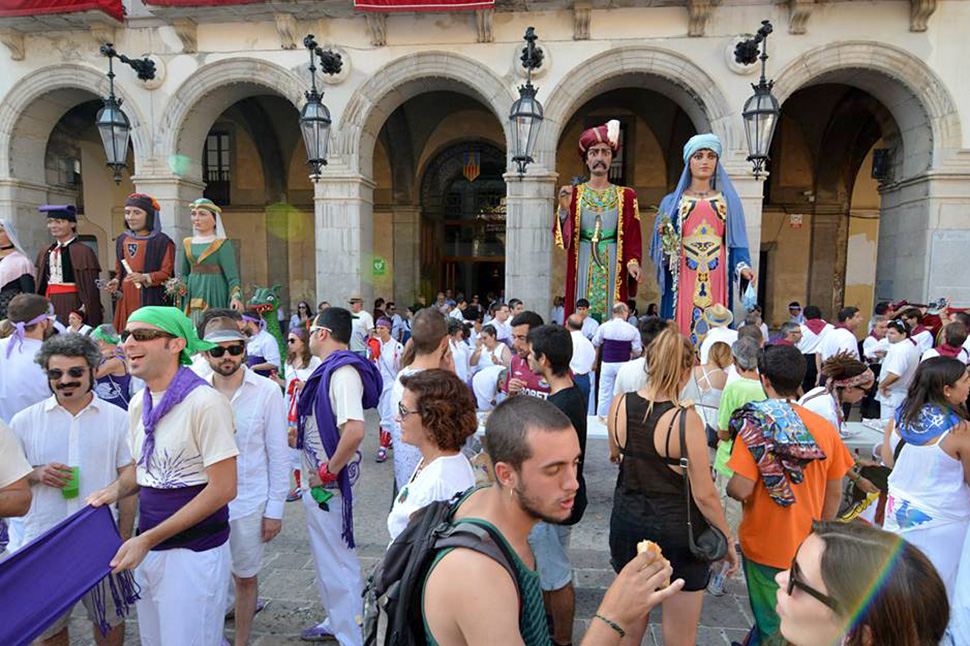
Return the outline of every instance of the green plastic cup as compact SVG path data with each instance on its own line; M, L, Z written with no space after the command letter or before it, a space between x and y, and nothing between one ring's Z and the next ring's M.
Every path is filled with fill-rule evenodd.
M79 494L79 467L76 466L70 467L72 471L72 475L70 481L62 489L62 494L65 499L71 499L76 498Z

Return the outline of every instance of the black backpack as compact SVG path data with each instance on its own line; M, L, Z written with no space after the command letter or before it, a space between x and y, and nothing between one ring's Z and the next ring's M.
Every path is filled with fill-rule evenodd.
M377 646L379 617L382 611L387 617L387 628L383 646L423 646L427 644L422 613L423 587L430 567L439 552L447 548L461 547L474 550L491 558L503 566L511 576L519 593L518 579L513 564L514 556L495 529L472 519L453 521L453 516L459 505L477 488L472 488L446 501L436 501L415 513L406 528L393 542L368 579L363 593L364 601L363 626L364 646Z

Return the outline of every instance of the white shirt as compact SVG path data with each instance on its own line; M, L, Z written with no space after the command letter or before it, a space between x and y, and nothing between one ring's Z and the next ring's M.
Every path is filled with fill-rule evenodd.
M918 366L920 355L919 350L908 338L895 343L891 343L887 354L883 361L880 377L880 385L892 373L900 378L888 388L888 397L883 395L880 390L875 399L888 405L897 406L902 403Z
M763 321L760 325L760 328L764 342L767 344L769 340L769 332L767 324Z
M743 378L737 368L736 364L732 363L725 371L727 375L727 378L725 384L725 388L731 383L738 380Z
M410 480L399 492L387 520L387 526L392 542L404 531L414 513L435 501L449 500L457 493L462 492L475 484L475 475L467 458L460 451L457 455L438 457L418 472L417 468Z
M464 316L462 311L456 307L449 312L448 316L457 320L464 322Z
M342 428L349 420L364 421L364 416L362 399L364 390L360 375L353 365L344 365L331 374L329 398L338 429ZM318 430L315 415L311 414L307 418L305 424L304 447L302 459L304 482L309 482L311 474L317 478L317 465L329 461L329 455L323 446L321 436ZM337 493L337 482L327 486ZM313 455L317 463L311 463L307 452ZM351 485L357 481L351 477ZM359 451L356 461L359 463ZM356 460L352 459L348 465Z
M237 472L237 496L229 505L230 520L237 519L254 513L264 506L263 517L273 519L281 519L289 486L290 459L283 396L277 384L242 365L244 379L231 398L236 442L239 452L236 462ZM208 377L210 385L215 375Z
M304 383L322 362L318 356L311 355L310 360L305 368L296 369L293 365L288 363L286 367L286 380L285 391L287 400L286 403L287 407L285 419L289 420L290 413L295 413L295 406L299 396L292 388L293 382L298 380Z
M595 363L596 351L591 341L579 330L574 330L569 332L572 339L573 351L572 357L569 366L574 375L579 375L588 374L592 369Z
M25 458L17 437L14 432L0 419L0 489L4 489L28 476L33 470L30 464ZM0 535L5 535L7 523L6 518L0 518ZM0 544L0 558L6 553L7 542L3 540Z
M198 376L203 379L207 379L212 375L213 371L205 355L201 352L198 352L192 356L192 362L189 368Z
M249 356L264 357L264 363L270 363L281 369L282 366L279 346L275 337L265 330L261 330L248 340L247 345L247 352Z
M560 306L551 308L550 317L550 321L559 325L564 325L564 307Z
M796 347L804 354L815 354L822 340L827 333L835 327L827 322L818 335L817 335L804 324L800 326L802 337Z
M67 247L76 240L76 236L64 243L58 242L55 248L51 252L48 257L49 263L49 273L48 284L54 285L57 284L64 284L63 273L63 267L62 254L69 253Z
M498 378L506 368L501 365L493 365L484 368L476 373L472 380L472 387L476 400L477 411L490 411L499 403L505 399L506 395L498 390Z
M934 340L932 333L928 330L924 330L919 333L912 336L913 341L917 344L920 354L930 349L933 348Z
M452 339L449 344L455 368L455 373L463 382L467 381L469 374L469 367L470 347L463 341L457 342Z
M617 318L613 318L599 326L592 340L593 346L600 347L604 341L609 341L632 342L631 350L632 355L638 355L642 352L642 348L640 334L636 327L632 325L625 320ZM627 357L624 361L615 363L621 363L630 359Z
M506 322L501 322L494 318L489 324L495 328L496 332L496 339L501 342L511 344L512 338L511 325L510 323L511 319L507 319Z
M882 339L877 339L869 334L863 341L863 350L864 358L868 363L877 364L881 363L883 359L876 356L876 352L888 352L890 344L888 338L884 336Z
M400 362L403 351L403 346L397 341L392 338L385 343L382 343L381 350L377 360L377 364L382 378L383 390L391 389L400 369Z
M0 339L0 420L9 424L14 415L28 407L51 396L48 380L42 368L34 362L34 357L43 345L39 340L24 338L22 347L14 335L4 339ZM7 347L12 342L15 347L8 358Z
M725 326L720 327L713 327L709 329L700 347L700 364L705 365L708 363L710 350L716 342L723 342L731 348L738 338L738 332Z
M359 352L367 351L367 340L371 331L374 329L374 321L372 315L363 308L360 312L354 313L351 338L349 346L350 351Z
M647 378L645 370L646 357L642 357L629 361L620 366L615 378L613 396L625 393L634 392L638 390L646 384Z
M236 456L239 452L234 439L233 415L229 400L211 387L199 385L159 421L154 433L155 445L150 462L150 470L138 463L142 455L145 436L142 420L143 398L151 395L154 407L160 404L165 391L155 393L146 388L135 394L129 404L129 446L136 465L136 481L141 486L157 488L178 488L208 484L208 475L204 469L214 464Z
M396 415L403 395L404 389L401 378L415 374L422 371L411 366L401 370L394 382L391 393L390 410L394 413L393 424L391 431L394 444L394 459L395 479L399 488L403 487L421 459L420 450L414 446L401 441L401 429Z
M825 387L816 387L808 392L798 401L798 405L824 418L832 424L837 430L841 431L839 423L839 416L836 406L836 402L832 395L826 391Z
M403 335L404 329L404 320L399 314L395 313L391 318L392 322L391 337L399 341L400 341Z
M965 347L961 347L960 351L955 358L959 360L966 365L970 359L970 354ZM939 352L935 348L931 348L923 353L920 362L925 361L930 358L941 356Z
M817 352L820 356L821 361L823 362L842 352L846 352L857 359L859 358L858 347L858 342L853 332L845 328L835 327L824 333L817 348Z
M588 339L592 340L596 333L599 327L599 323L591 316L587 316L583 321L582 329L581 330L583 335Z
M118 470L133 462L127 441L128 427L128 416L126 411L93 395L91 402L75 416L59 405L54 395L17 413L10 425L19 440L30 465L38 466L54 463L79 467L79 495L71 499L65 499L59 489L40 483L31 486L32 498L30 510L24 520L24 543L30 542L69 516L86 506L84 500L88 495L113 483L118 477Z

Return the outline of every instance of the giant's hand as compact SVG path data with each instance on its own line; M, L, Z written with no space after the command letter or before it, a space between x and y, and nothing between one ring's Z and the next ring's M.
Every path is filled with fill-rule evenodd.
M628 270L629 274L636 282L641 283L645 280L642 270L639 264L634 263L628 265Z
M559 204L560 208L568 211L574 189L571 185L560 187L558 195Z
M741 278L749 282L754 282L755 276L752 269L748 267L741 269L739 273Z

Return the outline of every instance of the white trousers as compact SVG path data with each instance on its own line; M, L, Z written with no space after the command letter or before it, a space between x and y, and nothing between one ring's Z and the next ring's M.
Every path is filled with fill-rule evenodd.
M185 548L150 552L134 572L136 582L141 588L140 599L136 604L142 646L218 646L222 645L227 596L226 581L230 574L231 557L229 543L199 553Z
M617 374L621 366L625 364L621 362L613 363L602 362L600 368L598 391L597 416L604 417L608 415L613 396L614 385Z
M363 606L362 601L363 585L360 562L355 549L348 548L342 537L342 501L339 493L329 501L330 512L321 510L308 491L302 496L305 507L310 546L314 558L316 577L321 601L328 616L330 627L341 646L362 646L363 640L361 627Z
M392 391L394 381L387 385L386 383L379 399L378 410L380 417L380 430L390 431L392 427L394 418L397 412L391 410Z

